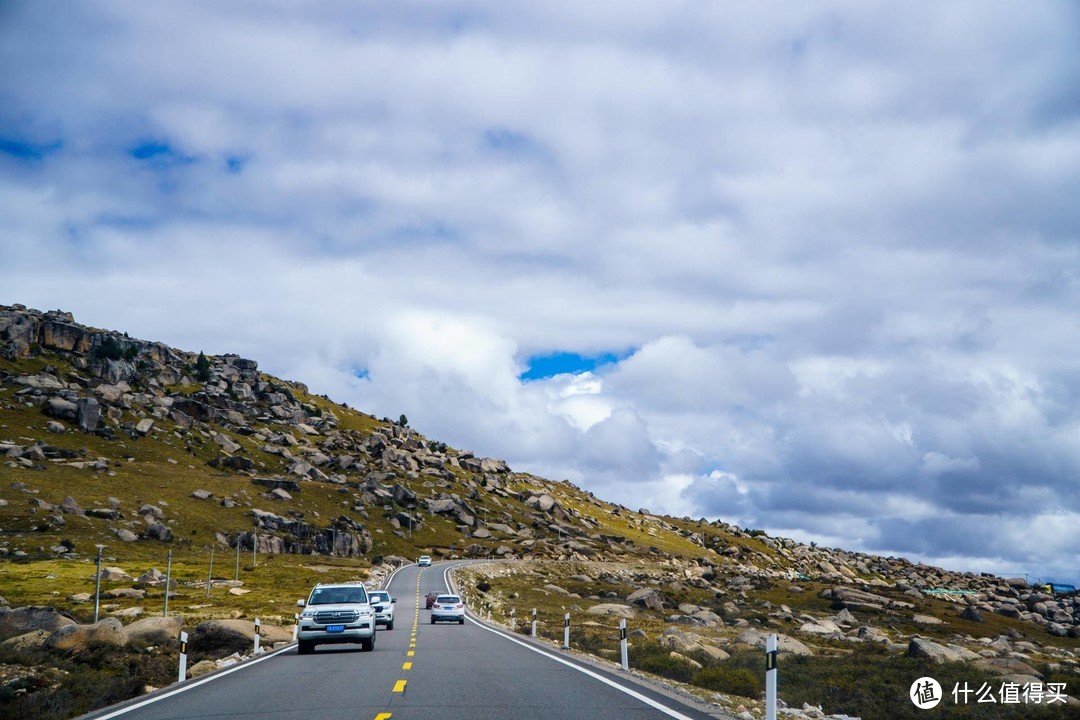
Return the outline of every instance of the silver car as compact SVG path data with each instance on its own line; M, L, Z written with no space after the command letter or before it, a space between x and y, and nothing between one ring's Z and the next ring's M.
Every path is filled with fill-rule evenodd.
M443 594L437 596L434 603L431 608L430 620L432 625L439 621L454 621L464 625L465 617L464 604L460 597L456 595Z

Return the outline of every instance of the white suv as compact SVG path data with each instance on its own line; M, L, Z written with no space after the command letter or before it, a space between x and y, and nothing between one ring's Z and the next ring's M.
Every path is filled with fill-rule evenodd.
M296 605L304 608L299 619L298 634L298 654L310 654L317 644L360 643L364 651L373 651L375 643L375 613L369 601L369 595L364 585L357 583L319 584L314 587L307 601L299 600Z
M427 555L424 555L419 557L417 565L420 567L427 567L431 566L432 562L431 557Z
M385 625L387 630L393 630L394 626L394 605L396 602L396 598L392 598L387 591L371 591L369 594L369 601L375 611L376 626Z
M432 625L441 620L455 621L463 625L465 620L464 605L459 596L446 594L437 596L431 610L430 621Z

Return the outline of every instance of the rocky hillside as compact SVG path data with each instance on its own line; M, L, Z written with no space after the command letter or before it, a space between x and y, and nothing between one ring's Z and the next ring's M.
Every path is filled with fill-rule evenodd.
M810 546L719 522L658 516L600 500L575 486L513 471L503 460L476 456L311 393L305 385L260 373L256 361L232 355L208 356L77 324L69 312L42 312L17 305L0 308L0 556L6 559L5 601L15 606L45 605L84 621L89 562L103 544L109 559L135 575L162 566L170 549L190 588L205 582L209 604L176 606L194 619L258 613L292 617L286 607L326 570L364 577L389 557L466 557L535 561L514 567L580 567L600 563L616 581L605 591L579 583L574 595L631 606L676 630L731 629L731 638L771 628L788 633L812 653L882 632L890 644L906 649L917 634L973 652L1016 653L1016 648L989 650L997 639L1029 642L1038 660L1074 665L1080 626L1080 598L1051 595L1022 581L946 570L894 558ZM109 610L132 617L164 600L164 591L139 597L119 593ZM35 567L57 578L72 578L78 592L52 589ZM214 600L210 590L229 584L232 595ZM260 591L243 597L243 584Z

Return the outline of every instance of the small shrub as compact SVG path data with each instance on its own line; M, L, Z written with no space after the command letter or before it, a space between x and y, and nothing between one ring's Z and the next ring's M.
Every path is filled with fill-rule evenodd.
M739 668L722 665L717 665L704 668L695 673L691 679L691 683L709 690L751 698L757 698L763 689L760 678L746 668Z
M671 651L653 643L647 643L639 646L631 647L629 653L629 662L631 667L681 682L689 682L694 675L694 669L688 662L670 656Z
M210 364L203 352L200 352L195 365L195 375L197 380L204 383L210 381Z
M117 361L122 359L130 361L135 359L138 355L138 348L134 345L129 345L126 347L113 337L107 336L102 342L94 351L94 355L99 358Z

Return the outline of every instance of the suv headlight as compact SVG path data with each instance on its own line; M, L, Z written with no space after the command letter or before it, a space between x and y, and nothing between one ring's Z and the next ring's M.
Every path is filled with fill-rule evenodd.
M363 609L359 611L360 618L361 617L370 617L373 613L374 612L370 609Z
M317 611L303 611L300 616L301 619L310 619L315 617Z

